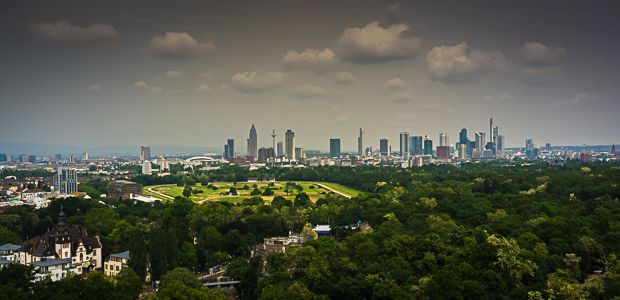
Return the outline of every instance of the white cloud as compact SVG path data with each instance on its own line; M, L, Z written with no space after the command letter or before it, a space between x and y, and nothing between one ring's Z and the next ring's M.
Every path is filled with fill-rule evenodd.
M34 39L59 43L70 43L87 41L92 40L110 40L119 38L120 34L115 29L112 25L106 24L91 24L86 27L81 27L70 25L69 21L64 20L51 23L52 22L39 23L30 23L30 33L36 38Z
M342 71L337 73L336 72L337 82L340 84L350 84L355 80L355 76L352 74L346 71Z
M88 91L97 92L101 92L102 90L101 86L99 85L94 85L87 88Z
M399 78L394 78L392 79L387 81L386 86L391 89L402 89L406 87L406 83Z
M151 40L148 50L157 55L163 56L182 57L188 57L194 55L202 54L216 51L216 47L211 39L208 43L200 43L194 38L186 32L168 32L164 35L157 36Z
M163 92L161 91L163 91L161 87L157 86L153 86L150 88L150 92L153 94L158 94Z
M526 42L522 48L519 52L519 56L526 62L530 64L543 64L562 57L566 55L566 51L563 47L559 46L555 46L549 47L537 42Z
M310 84L307 84L302 86L298 86L294 88L294 92L297 96L302 97L314 97L318 96L323 95L327 92L324 88L318 86L314 86Z
M293 50L289 50L283 57L282 62L285 67L290 68L326 68L330 66L336 60L334 52L330 49L326 48L322 51L309 48L304 51L300 53Z
M514 95L506 94L506 93L501 95L500 94L499 99L509 99L507 100L515 99L515 96Z
M402 59L410 58L418 54L421 46L421 39L416 37L406 38L402 38L400 35L410 27L405 24L397 24L391 25L387 28L383 28L379 26L377 20L362 28L356 27L346 29L342 34L338 42L340 47L339 52L345 59L358 62L373 62Z
M470 77L484 71L497 71L501 72L508 71L512 68L507 62L501 51L489 52L474 50L467 54L466 51L468 45L464 42L454 46L441 46L435 47L426 54L427 75L433 80L439 80L447 82L460 82L465 81Z
M212 89L207 85L205 84L201 84L196 90L196 92L200 92L209 91Z
M248 93L264 91L273 89L279 86L284 80L284 76L282 72L273 72L260 74L255 72L236 73L231 79L231 84L236 88L244 93Z
M147 86L145 82L143 81L138 81L140 82L135 82L133 86L137 88L146 88Z
M169 70L165 75L166 78L171 79L175 79L182 78L184 75L185 74L181 71L173 71Z

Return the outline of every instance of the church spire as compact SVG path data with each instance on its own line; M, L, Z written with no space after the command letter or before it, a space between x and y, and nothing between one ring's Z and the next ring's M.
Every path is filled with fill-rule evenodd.
M58 225L61 226L66 226L66 216L63 209L63 205L61 203L61 210L59 214L58 221Z

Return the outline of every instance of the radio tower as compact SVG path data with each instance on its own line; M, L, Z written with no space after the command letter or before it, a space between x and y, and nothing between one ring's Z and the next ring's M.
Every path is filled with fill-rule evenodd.
M273 132L271 136L272 136L273 140L273 148L275 152L276 150L276 144L275 139L276 135L275 133L275 129L273 129Z

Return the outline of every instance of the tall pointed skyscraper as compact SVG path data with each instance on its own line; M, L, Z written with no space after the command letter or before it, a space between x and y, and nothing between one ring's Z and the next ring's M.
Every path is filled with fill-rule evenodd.
M365 148L365 130L364 128L360 128L360 135L358 138L358 156L362 157L366 156L364 154Z
M254 159L258 158L257 135L256 130L254 125L253 123L250 132L248 142L248 156L252 156Z

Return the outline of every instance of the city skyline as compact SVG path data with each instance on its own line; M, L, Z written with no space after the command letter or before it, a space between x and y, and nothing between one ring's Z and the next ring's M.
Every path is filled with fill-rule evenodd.
M617 79L620 75L620 61L615 52L620 24L615 17L613 3L592 4L577 1L498 3L490 0L471 3L456 1L413 2L379 1L328 1L296 2L282 0L245 2L210 2L189 0L182 3L121 1L89 2L67 0L60 6L50 3L13 2L0 11L0 31L6 42L0 49L0 103L5 113L1 121L0 143L16 142L96 147L111 145L180 145L192 147L216 147L229 137L238 140L237 148L245 148L248 124L254 124L259 131L258 147L269 147L268 129L276 128L280 138L287 127L295 131L299 148L327 148L327 139L340 136L342 150L357 149L356 130L366 128L365 145L377 148L379 139L389 138L395 148L401 131L413 136L430 135L439 146L438 133L456 134L463 127L472 132L486 132L486 142L496 139L489 131L488 117L492 116L506 138L506 148L521 147L529 137L542 146L548 142L554 145L610 144L620 142L620 119L616 117L620 107Z

